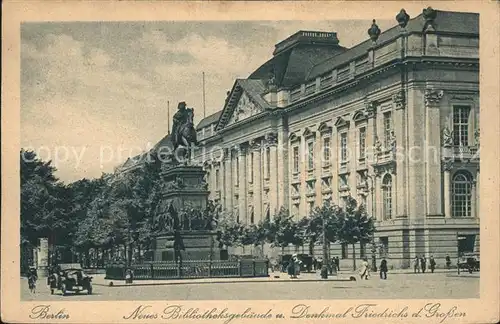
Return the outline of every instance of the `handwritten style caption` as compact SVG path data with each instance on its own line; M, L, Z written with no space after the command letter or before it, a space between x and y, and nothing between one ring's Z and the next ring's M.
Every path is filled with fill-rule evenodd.
M466 313L462 311L456 306L444 306L440 303L428 303L422 307L413 309L408 306L393 309L375 304L361 304L352 306L342 310L334 310L329 307L315 308L310 305L302 304L295 305L287 312L279 312L272 309L268 309L263 312L253 310L249 307L241 312L232 311L227 308L219 308L203 309L190 307L186 307L182 305L168 305L161 309L157 309L150 305L141 305L124 315L123 319L132 321L157 320L178 320L182 321L197 320L207 320L218 321L224 324L246 319L273 320L300 319L323 319L327 321L337 319L356 318L354 319L426 318L431 318L438 319L440 324L448 320L466 317Z

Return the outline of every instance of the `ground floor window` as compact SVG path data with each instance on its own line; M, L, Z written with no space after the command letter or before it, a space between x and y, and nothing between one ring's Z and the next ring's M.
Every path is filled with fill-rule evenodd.
M380 237L379 239L380 247L379 252L379 256L380 258L385 257L387 256L389 251L388 242L388 237Z
M457 239L458 241L458 251L459 255L463 254L464 253L470 253L474 252L475 241L476 235L458 235Z

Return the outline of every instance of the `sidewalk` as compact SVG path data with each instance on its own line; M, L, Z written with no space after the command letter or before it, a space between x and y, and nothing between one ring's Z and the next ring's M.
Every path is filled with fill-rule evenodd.
M132 284L126 284L124 280L112 280L104 279L105 275L97 275L93 276L93 284L97 286L127 287L134 286L146 286L169 285L201 284L230 283L249 283L264 282L268 283L279 282L307 282L318 281L341 282L347 282L351 281L349 274L340 274L337 276L329 276L328 279L321 279L319 272L317 273L303 273L296 279L290 279L286 273L281 273L279 278L275 278L272 272L269 277L255 277L243 278L239 277L233 278L211 278L189 279L177 279L155 280L134 280Z

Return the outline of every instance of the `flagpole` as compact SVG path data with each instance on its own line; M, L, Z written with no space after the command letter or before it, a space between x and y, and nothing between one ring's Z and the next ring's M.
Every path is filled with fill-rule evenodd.
M167 135L170 134L170 112L169 101L167 101Z
M206 116L206 108L205 91L205 72L202 72L203 89L203 118L207 117Z

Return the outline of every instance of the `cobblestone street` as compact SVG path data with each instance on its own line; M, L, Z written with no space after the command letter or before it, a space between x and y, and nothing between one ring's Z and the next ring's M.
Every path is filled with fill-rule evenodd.
M479 274L463 274L459 276L455 273L440 273L431 274L389 274L388 280L381 280L375 275L369 280L352 282L346 281L315 281L316 276L309 281L277 281L270 278L266 281L244 282L238 282L238 279L227 283L213 283L207 282L183 284L165 284L146 286L110 287L102 285L94 285L93 295L80 294L63 296L59 293L52 295L42 279L38 283L38 291L34 294L29 293L26 278L21 278L21 300L66 300L70 301L79 300L189 300L250 300L257 299L262 300L301 299L391 299L462 298L479 298ZM304 274L304 276L314 276L314 274Z

